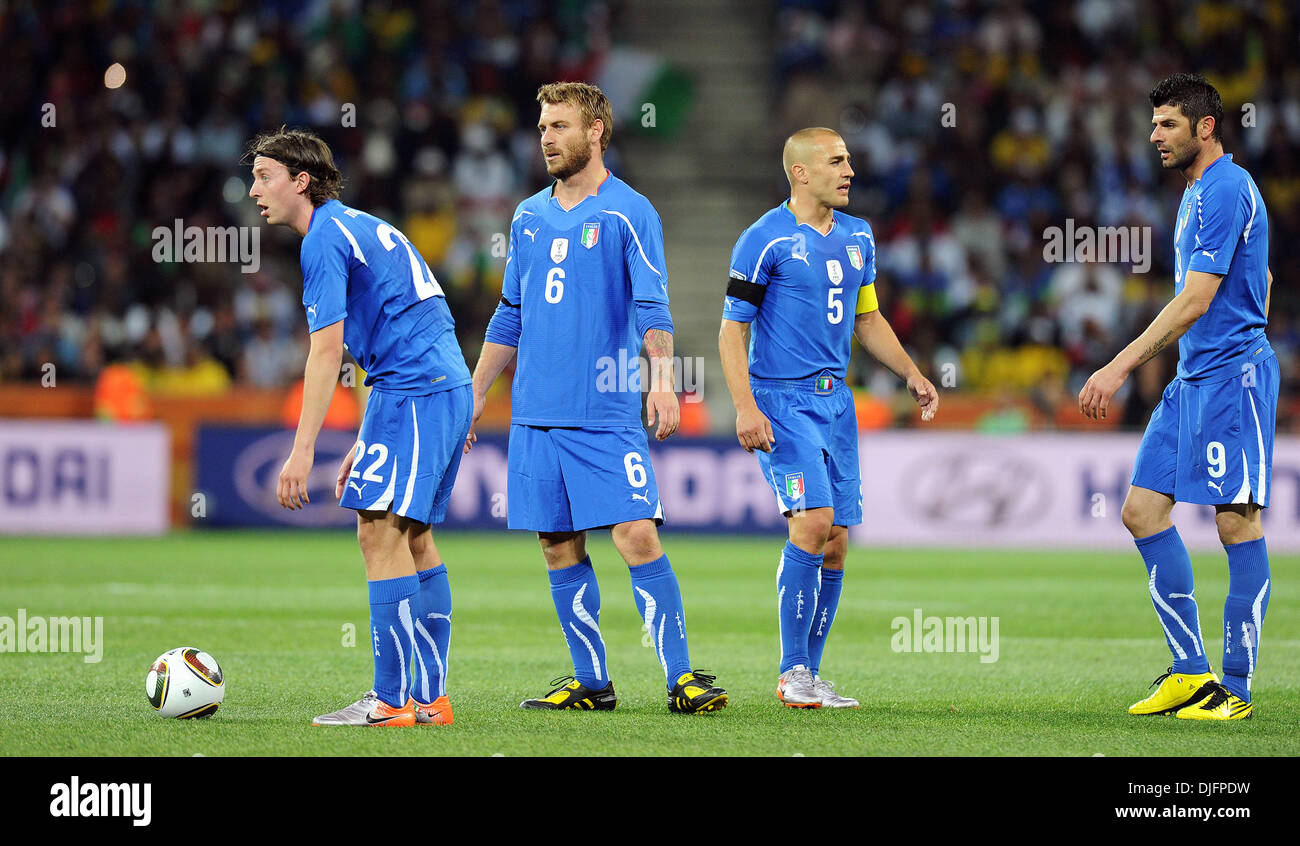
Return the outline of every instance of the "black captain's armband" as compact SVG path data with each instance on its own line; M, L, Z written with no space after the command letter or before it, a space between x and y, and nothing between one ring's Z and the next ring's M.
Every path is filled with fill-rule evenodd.
M735 298L752 304L756 306L761 306L766 290L766 286L729 276L726 296Z
M509 307L519 309L520 305L512 303L503 296L502 295L500 302L504 305Z

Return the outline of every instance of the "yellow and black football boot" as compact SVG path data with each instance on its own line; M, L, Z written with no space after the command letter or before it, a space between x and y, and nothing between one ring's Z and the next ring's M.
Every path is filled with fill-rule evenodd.
M552 685L558 685L542 698L524 700L519 707L523 709L558 710L610 711L615 709L617 700L612 681L603 689L595 690L588 688L571 675L552 680Z
M1220 683L1211 683L1209 695L1201 702L1184 707L1175 714L1180 719L1226 721L1231 720L1250 719L1254 716L1252 702L1243 701Z
M728 694L724 689L714 686L715 676L692 670L680 676L668 697L669 712L689 714L713 712L725 708L728 703Z

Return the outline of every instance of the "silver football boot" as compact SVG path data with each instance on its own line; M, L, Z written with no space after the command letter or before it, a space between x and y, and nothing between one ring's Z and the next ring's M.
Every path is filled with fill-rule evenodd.
M777 692L779 698L787 707L802 708L820 708L822 704L822 699L815 690L813 678L809 669L803 665L797 665L780 675Z
M410 707L394 708L381 701L374 690L370 690L358 701L332 713L316 717L311 724L315 726L411 726L415 724L414 710Z
M833 683L816 676L813 681L813 687L820 700L822 707L831 708L851 708L855 709L860 707L859 701L853 698L840 695L833 690Z

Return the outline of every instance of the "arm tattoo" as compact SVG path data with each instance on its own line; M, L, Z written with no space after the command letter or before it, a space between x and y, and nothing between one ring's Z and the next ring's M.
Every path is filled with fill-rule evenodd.
M650 361L650 391L673 391L675 384L672 365L673 349L673 336L670 332L660 329L651 329L646 332L644 338L645 352Z
M1138 362L1139 366L1147 362L1165 349L1173 333L1170 331L1150 345L1141 355Z

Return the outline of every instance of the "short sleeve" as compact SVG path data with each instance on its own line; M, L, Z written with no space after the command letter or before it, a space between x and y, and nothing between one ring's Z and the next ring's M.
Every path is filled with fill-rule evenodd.
M1188 263L1188 270L1208 273L1222 276L1228 273L1238 243L1257 205L1248 181L1224 178L1206 185L1198 196L1195 211L1197 223L1196 243Z
M657 212L647 203L635 209L624 219L627 229L624 245L624 257L635 301L668 304L667 272L662 224Z
M762 296L776 262L776 255L772 248L781 238L771 238L752 226L740 236L731 254L727 294L724 298L723 319L747 323L753 321L757 315Z
M300 264L303 276L303 305L307 316L309 331L314 332L344 319L347 315L347 287L349 275L349 248L341 235L336 239L326 237L327 229L315 237L304 241L300 257Z
M516 231L517 221L510 229L502 291L502 298L515 306L519 306L521 302L520 264L518 254L518 245Z

